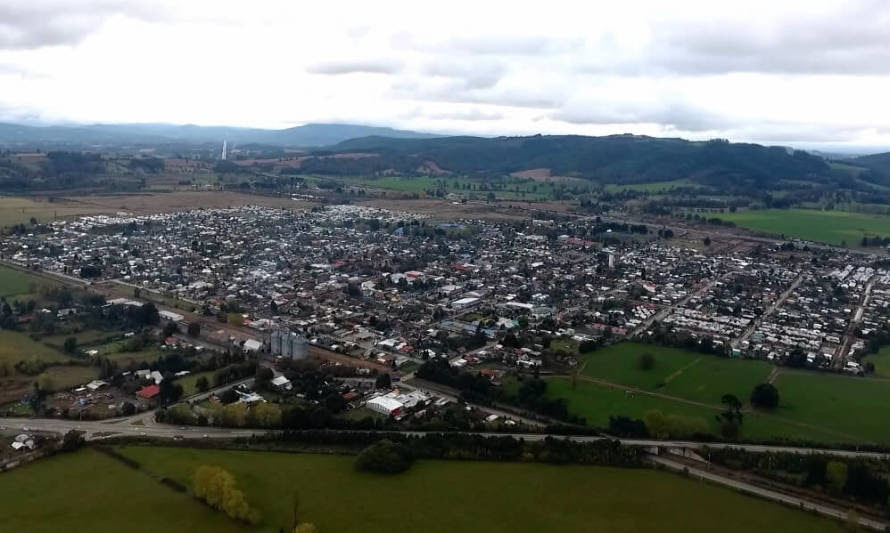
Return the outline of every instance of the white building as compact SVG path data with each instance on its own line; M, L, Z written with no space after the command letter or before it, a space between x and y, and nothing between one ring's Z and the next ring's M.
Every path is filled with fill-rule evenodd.
M378 396L380 397L373 398L367 401L366 406L373 411L379 413L389 416L397 413L404 407L402 403L392 397L384 396Z

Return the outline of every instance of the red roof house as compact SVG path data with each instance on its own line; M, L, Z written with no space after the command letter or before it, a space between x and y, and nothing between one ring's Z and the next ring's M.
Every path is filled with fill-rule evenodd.
M147 399L151 399L159 394L159 385L148 385L139 390L136 394L141 397Z

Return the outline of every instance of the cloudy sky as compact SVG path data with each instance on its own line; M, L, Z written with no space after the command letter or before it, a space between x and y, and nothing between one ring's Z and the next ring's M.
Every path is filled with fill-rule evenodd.
M428 131L488 134L575 133L596 135L622 132L812 146L890 146L890 2L883 0L618 1L453 1L449 2L209 0L143 2L135 0L0 0L0 120L43 122L158 122L285 127L311 122L367 123Z

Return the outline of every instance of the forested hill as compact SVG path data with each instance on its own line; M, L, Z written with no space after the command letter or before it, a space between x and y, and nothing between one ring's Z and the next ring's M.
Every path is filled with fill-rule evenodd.
M344 141L331 148L337 152L369 152L379 154L377 158L319 158L307 165L307 170L335 174L339 173L366 174L385 171L403 173L432 168L459 174L502 174L535 169L549 169L551 175L577 177L612 183L637 183L688 178L700 183L718 185L724 183L756 185L791 179L824 182L834 179L829 165L821 158L804 152L751 144L730 143L722 140L695 142L680 139L622 135L600 137L540 136L485 138L464 136L429 139L396 139L381 137L366 137Z

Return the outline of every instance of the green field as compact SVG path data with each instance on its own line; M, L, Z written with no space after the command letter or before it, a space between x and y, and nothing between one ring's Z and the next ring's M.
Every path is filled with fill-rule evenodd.
M872 362L875 366L874 377L890 378L890 346L883 346L877 353L869 355L863 360L866 362Z
M584 417L589 425L607 427L611 416L622 415L641 419L651 410L703 419L715 435L720 430L714 416L725 409L720 402L722 394L731 393L746 403L754 386L767 380L772 366L762 361L726 358L652 345L623 342L584 355L585 367L573 387L569 378L553 378L548 381L548 396L555 398L566 398L570 412ZM742 439L757 440L791 439L827 443L890 442L890 412L884 408L885 400L890 397L890 380L865 379L848 376L782 370L775 382L781 399L779 408L772 412L747 410L741 432ZM877 373L890 371L890 347L876 356ZM644 353L653 354L655 366L646 372L638 367L638 357ZM640 389L655 394L633 393L623 387ZM518 383L505 383L505 387L518 388Z
M605 189L609 193L619 192L627 190L652 193L666 192L672 188L677 187L698 187L690 179L678 179L676 180L631 184L606 184Z
M33 292L33 289L40 280L37 278L26 273L0 264L0 296L8 297L26 294Z
M810 372L782 371L775 383L780 395L780 407L778 415L805 423L826 427L855 436L861 439L878 442L890 442L890 412L887 408L887 401L890 397L890 381L829 374L815 374Z
M201 377L206 377L211 387L213 386L214 378L214 371L207 371L188 375L181 378L176 381L183 389L183 397L187 397L195 394L199 392L196 387L197 380Z
M3 510L2 527L3 531L136 532L244 531L227 519L184 494L178 493L162 485L143 473L132 470L114 460L88 449L72 454L60 455L19 468L0 476L0 500Z
M678 401L641 394L629 394L622 390L578 380L573 388L569 379L554 378L548 380L547 396L566 399L570 412L584 417L588 425L599 427L608 427L610 416L626 416L637 419L643 419L648 411L656 410L667 414L698 418L704 421L711 433L717 435L720 429L714 417L724 409L717 405L711 407L689 404ZM812 426L771 414L755 412L745 412L739 438L747 440L802 440L832 444L856 442L856 439L826 428Z
M690 351L645 344L621 342L585 355L584 376L602 379L609 382L710 404L719 404L723 394L731 393L744 400L756 385L765 381L770 372L770 365L762 361L724 358ZM638 365L638 357L644 353L650 353L656 361L651 370L641 370Z
M715 215L724 220L731 221L741 227L772 234L839 245L845 243L849 246L858 246L863 236L890 236L890 216L875 215L845 211L825 211L802 209L769 209L765 210L753 210Z
M24 333L8 330L2 330L0 333L0 362L6 362L12 365L20 361L25 360L29 361L36 360L47 362L54 362L65 361L69 359L66 355L39 342L34 341Z
M798 511L741 495L725 489L652 470L514 463L421 461L404 474L392 477L355 472L352 457L344 456L141 447L123 448L123 452L154 474L168 476L185 483L198 465L219 465L233 473L249 500L264 513L263 531L289 530L292 494L299 493L301 519L315 523L321 532L508 532L573 531L646 532L709 532L718 528L726 532L744 532L761 529L789 532L839 531L837 524ZM65 483L53 490L70 490Z
M339 177L334 179L354 185L423 195L428 191L441 189L446 193L452 193L480 198L485 198L489 192L493 192L498 199L539 201L551 199L555 190L561 187L577 187L582 190L592 190L591 184L580 181L565 183L555 179L551 181L537 181L529 179L509 178L491 183L490 189L482 189L483 182L477 179L446 177L417 176L413 177L381 177L372 179L361 177Z

